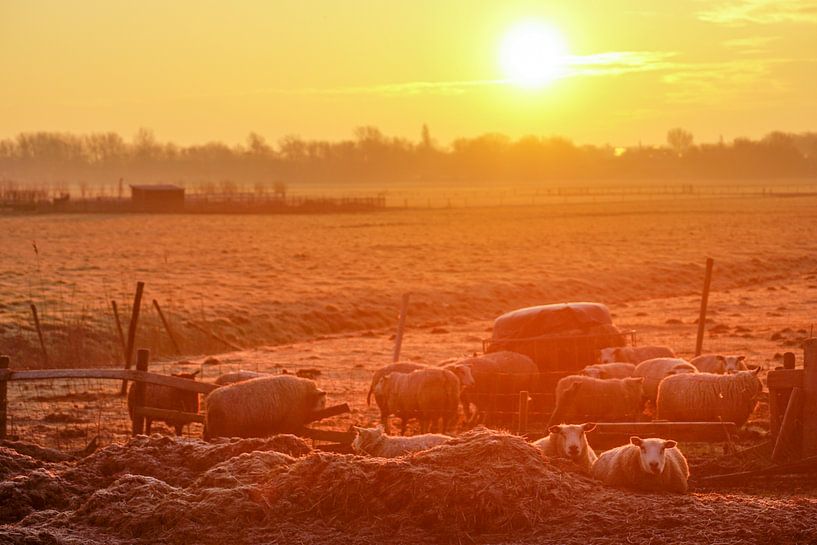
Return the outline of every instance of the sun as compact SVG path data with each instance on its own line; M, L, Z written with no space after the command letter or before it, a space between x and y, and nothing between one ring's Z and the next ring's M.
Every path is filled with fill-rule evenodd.
M564 75L566 71L568 50L562 35L556 29L541 22L528 21L517 24L509 30L502 41L500 49L500 63L506 78L515 85L530 88L539 88Z

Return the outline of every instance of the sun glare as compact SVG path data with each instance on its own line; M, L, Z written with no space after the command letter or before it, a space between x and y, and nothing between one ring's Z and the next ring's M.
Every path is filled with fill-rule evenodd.
M500 52L500 63L506 78L515 85L530 88L539 88L560 77L565 73L568 52L566 44L561 34L554 28L539 22L522 22L509 30L502 42Z

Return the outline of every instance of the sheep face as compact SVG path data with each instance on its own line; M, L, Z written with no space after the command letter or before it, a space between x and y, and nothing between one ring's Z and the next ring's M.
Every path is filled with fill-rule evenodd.
M352 443L352 447L355 452L361 453L365 453L372 445L376 444L383 434L383 430L381 427L373 428L365 428L354 426L351 427L355 433L355 437Z
M630 443L640 448L640 465L645 474L660 475L664 470L666 462L666 449L675 448L677 444L676 441L655 438L645 439L634 436L630 438Z
M326 392L320 389L316 389L314 396L314 403L312 407L312 411L318 411L323 410L326 406Z
M559 456L575 460L579 459L585 452L588 446L586 433L592 431L597 426L593 423L586 423L579 425L570 425L564 424L552 426L548 429L555 441L556 447Z
M723 367L725 374L732 374L747 368L744 362L746 356L726 356L718 355L716 357Z
M463 364L459 364L454 366L452 370L458 378L460 382L461 389L463 389L474 386L475 382L469 366Z
M611 347L609 348L604 348L600 350L599 363L613 363L617 361L618 349L619 348Z
M601 369L595 366L588 366L583 369L581 374L594 378L600 379L604 379Z

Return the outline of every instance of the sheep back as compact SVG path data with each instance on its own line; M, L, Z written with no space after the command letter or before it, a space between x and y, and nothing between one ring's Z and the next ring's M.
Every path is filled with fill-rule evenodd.
M589 421L618 421L636 418L642 412L642 378L602 379L578 375L570 375L559 380L555 390L556 404L549 423L551 425L562 423L579 423Z
M637 365L632 373L634 377L644 377L643 391L644 397L654 402L656 400L659 384L664 378L675 374L692 373L698 373L697 368L687 361L679 358L654 358L642 362Z
M757 398L762 389L762 385L755 371L741 371L731 375L722 375L706 373L684 374L669 376L662 381L658 389L657 418L672 421L734 422L738 426L743 426L757 405Z
M435 417L450 416L456 416L457 409L459 402L459 381L456 375L448 370L436 368L424 368L408 373L393 373L384 378L382 392L389 410L402 417L421 416Z
M376 370L373 375L369 390L367 394L367 405L371 405L371 397L374 393L376 402L382 411L388 412L388 408L386 407L385 400L382 396L378 397L374 391L377 384L382 378L392 373L409 373L417 370L426 368L427 366L422 364L406 362L399 362L387 365Z

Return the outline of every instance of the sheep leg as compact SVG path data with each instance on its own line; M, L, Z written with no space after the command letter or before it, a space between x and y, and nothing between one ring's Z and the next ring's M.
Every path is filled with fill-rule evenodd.
M404 415L405 416L401 416L401 428L400 435L405 436L408 418L408 417Z
M183 424L181 423L176 423L174 425L176 436L181 436L182 434L183 428Z
M381 412L381 422L384 432L384 433L388 435L390 430L389 425L389 416L386 412Z
M150 418L146 417L145 420L145 431L146 435L150 435L151 433L151 429L153 420Z

